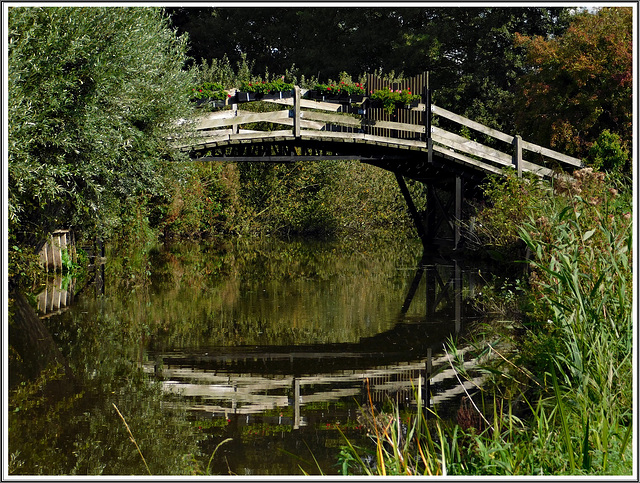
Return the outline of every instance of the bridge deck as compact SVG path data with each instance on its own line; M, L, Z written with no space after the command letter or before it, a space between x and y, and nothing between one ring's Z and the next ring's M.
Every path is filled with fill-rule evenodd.
M504 168L513 167L519 173L530 172L542 177L552 177L554 167L566 170L583 166L580 160L501 132L431 104L428 112L427 105L422 103L410 108L400 108L398 112L414 112L421 116L396 115L374 119L367 111L373 110L367 97L360 104L351 104L342 100L331 102L303 98L306 92L296 87L292 92L264 96L261 100L284 108L268 112L252 112L240 109L240 96L232 93L236 102L219 111L206 114L188 122L188 135L175 140L179 149L196 154L206 152L213 154L203 159L240 161L261 160L278 162L317 159L352 159L373 160L408 159L449 164L452 171L467 169L484 173L502 173ZM462 126L475 132L475 140L457 134ZM452 127L450 131L434 124ZM277 126L289 126L279 130Z

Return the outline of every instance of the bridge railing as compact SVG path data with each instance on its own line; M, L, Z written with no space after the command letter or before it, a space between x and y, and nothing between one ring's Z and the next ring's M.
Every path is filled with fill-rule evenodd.
M208 113L192 121L191 129L199 134L189 140L181 139L180 149L191 151L242 143L280 141L299 139L339 142L364 143L409 150L423 151L430 162L435 155L489 172L502 173L504 167L513 167L518 173L531 172L543 177L553 176L553 172L549 164L568 170L582 166L581 160L523 140L520 136L507 134L444 109L427 101L412 107L398 109L395 114L384 119L374 119L366 113L372 106L366 97L358 104L348 100L310 99L304 97L307 91L297 87L290 92L264 95L260 101L282 106L284 109L265 112L255 112L241 109L247 97L230 90L232 102L221 110ZM461 135L462 127L498 141L507 148L499 149ZM439 124L452 125L451 130L443 129Z

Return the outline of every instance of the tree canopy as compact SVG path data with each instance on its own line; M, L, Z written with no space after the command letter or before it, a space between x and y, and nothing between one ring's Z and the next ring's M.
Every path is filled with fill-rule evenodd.
M594 13L582 13L575 16L565 34L551 38L517 35L516 43L526 48L528 62L533 69L520 80L521 92L517 121L523 135L535 140L548 143L554 148L567 153L584 157L603 131L608 131L620 137L623 148L629 151L632 138L632 8L603 8Z
M526 71L523 50L512 43L515 33L546 36L559 34L566 27L567 9L557 8L519 7L499 8L495 7L361 8L285 8L279 7L245 8L240 7L202 8L181 7L168 9L175 27L190 34L190 54L196 61L228 58L232 65L243 61L243 56L252 61L255 71L283 73L294 67L298 75L320 80L337 79L342 71L355 77L367 73L409 77L429 70L437 104L496 127L511 125L515 80Z
M61 226L78 228L89 233L113 230L118 224L120 215L139 194L159 192L162 182L162 160L174 156L167 143L165 134L171 122L189 110L187 91L193 75L183 68L186 60L186 38L175 35L161 9L152 8L56 7L17 7L9 9L8 55L8 126L9 210L10 234L16 241L35 245L48 232Z

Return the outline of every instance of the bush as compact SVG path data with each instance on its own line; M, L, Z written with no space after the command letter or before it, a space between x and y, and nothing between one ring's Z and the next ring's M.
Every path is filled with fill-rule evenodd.
M16 7L9 10L8 91L8 116L9 216L10 228L20 246L34 246L56 227L73 227L77 233L107 237L119 229L121 216L138 203L140 195L157 196L163 194L165 177L171 177L171 166L163 162L176 159L177 154L169 147L167 137L178 129L172 122L189 112L188 91L194 84L193 75L183 69L186 59L186 39L177 37L159 8L63 7Z
M589 164L595 169L617 174L630 173L631 169L628 151L624 149L619 135L612 133L608 130L603 130L589 151Z

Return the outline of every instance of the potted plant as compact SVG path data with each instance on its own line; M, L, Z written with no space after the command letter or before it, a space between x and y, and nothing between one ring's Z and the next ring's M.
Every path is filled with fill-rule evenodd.
M345 81L341 81L340 83L331 83L325 84L319 83L315 85L313 89L309 91L309 97L325 101L331 101L331 100L349 103L354 102L362 102L365 92L364 84Z
M391 115L397 108L401 108L417 104L421 99L420 95L412 94L410 90L406 89L402 90L393 90L390 88L382 89L371 93L370 98L374 105L378 104Z
M191 101L195 102L198 106L207 103L216 105L220 104L224 105L224 103L231 95L220 83L204 82L191 90Z
M260 81L242 82L239 90L237 94L239 102L245 102L258 100L262 99L265 95L277 95L281 98L283 93L290 91L295 87L292 83L286 83L282 77L273 81Z

